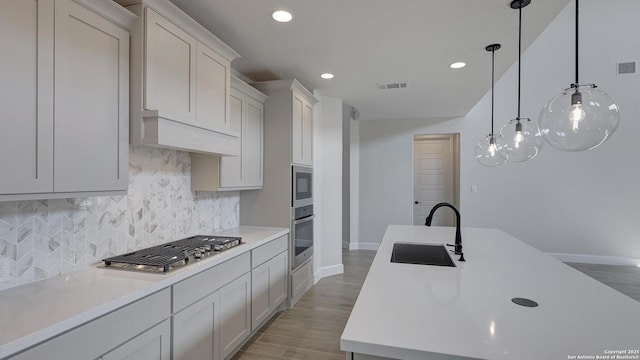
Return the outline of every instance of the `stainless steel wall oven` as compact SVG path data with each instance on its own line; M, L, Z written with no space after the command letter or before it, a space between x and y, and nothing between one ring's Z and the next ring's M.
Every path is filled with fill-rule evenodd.
M292 269L296 268L310 258L313 253L313 222L314 224L313 204L292 209L293 217L291 228L291 263Z

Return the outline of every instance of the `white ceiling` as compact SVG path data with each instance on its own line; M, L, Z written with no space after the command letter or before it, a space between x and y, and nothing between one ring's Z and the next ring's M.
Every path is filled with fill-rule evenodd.
M231 0L170 0L243 56L232 63L234 68L254 81L295 78L312 91L317 88L323 95L340 98L360 111L362 120L453 117L465 115L491 87L490 55L484 47L492 43L502 43L502 49L496 52L496 79L517 60L517 33L518 11L510 8L510 0ZM567 4L570 0L532 0L532 4L523 9L523 47L527 47ZM278 8L293 12L294 20L286 24L275 23L269 15ZM376 84L409 81L406 89L380 91ZM463 60L468 66L459 70L449 69L449 63ZM319 77L322 72L335 73L335 79L323 80Z

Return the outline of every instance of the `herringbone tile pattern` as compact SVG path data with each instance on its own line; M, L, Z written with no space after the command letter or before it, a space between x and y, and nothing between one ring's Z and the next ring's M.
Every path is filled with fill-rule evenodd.
M238 226L239 220L239 194L235 192L194 194L190 188L190 155L185 152L147 147L130 147L129 196L98 197L10 202L0 202L0 263L4 277L0 279L0 290L22 284L62 274L94 264L104 258L200 233L211 233Z

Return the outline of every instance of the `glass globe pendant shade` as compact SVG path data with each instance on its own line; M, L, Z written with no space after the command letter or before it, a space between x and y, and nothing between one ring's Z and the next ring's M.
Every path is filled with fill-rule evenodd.
M503 138L504 145L498 154L510 162L523 162L536 157L541 150L544 143L540 132L537 126L528 118L512 119L499 130Z
M584 85L574 84L569 88L565 89L562 93L553 98L542 110L539 119L539 126L543 139L556 149L567 151L581 151L595 148L610 138L617 128L619 123L619 109L614 99L604 92L599 90L592 84Z
M475 148L475 159L482 165L488 167L496 167L505 163L506 160L499 154L504 145L502 136L498 134L489 134L478 143Z

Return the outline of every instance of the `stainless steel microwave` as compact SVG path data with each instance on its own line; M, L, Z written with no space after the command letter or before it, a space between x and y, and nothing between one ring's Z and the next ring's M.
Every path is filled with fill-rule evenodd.
M292 168L292 207L296 208L313 204L313 169L309 167L297 166L293 165Z

